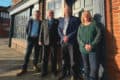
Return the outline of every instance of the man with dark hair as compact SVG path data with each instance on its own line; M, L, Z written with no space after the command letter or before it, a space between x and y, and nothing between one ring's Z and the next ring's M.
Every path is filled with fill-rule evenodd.
M36 65L38 64L39 52L41 50L41 46L39 46L38 42L40 30L41 23L40 16L40 10L39 12L38 10L34 12L33 18L31 18L28 22L26 30L26 33L28 37L27 40L27 45L25 57L23 66L21 72L16 75L19 76L20 76L26 73L27 71L28 64L29 62L30 56L32 52L33 47L34 49L34 55L33 66L35 67L32 67L36 70L34 71L39 71L39 67Z
M52 67L51 65L52 70L51 68L53 74L56 75L57 73L57 49L58 35L58 30L57 32L58 24L58 20L54 19L54 12L51 10L49 10L47 15L47 19L42 22L40 31L39 44L44 46L44 53L42 62L42 66L41 73L42 71L41 77L43 77L47 75L48 71L48 67L49 53L51 54L51 61L52 65L51 63Z
M77 66L76 59L78 57L74 57L77 55L76 48L77 50L76 43L77 45L76 35L78 27L79 27L80 21L79 19L73 16L72 15L72 11L71 11L72 9L68 6L66 5L64 9L64 18L61 18L59 21L58 32L61 39L62 53L62 59L63 57L62 66L62 73L59 78L59 80L63 80L65 78L69 75L72 74L74 77L75 78L79 77L76 75L78 74L76 68L80 66Z

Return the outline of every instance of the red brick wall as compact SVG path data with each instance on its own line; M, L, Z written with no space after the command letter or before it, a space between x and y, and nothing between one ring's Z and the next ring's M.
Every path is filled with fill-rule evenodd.
M117 66L115 70L116 72L116 76L117 80L120 80L120 0L112 0L112 12L113 20L112 18L113 22L113 33L114 39L113 43L114 49L115 58L116 66Z
M3 26L0 26L0 37L8 37L8 31L5 31L3 28ZM0 25L1 25L1 24L0 23Z
M15 49L19 52L25 54L27 44L26 40L16 39L17 38L12 38L12 47L10 47Z
M120 0L106 0L106 27L107 25L106 31L107 29L106 33L107 31L106 35L107 49L107 57L108 55L107 60L107 64L108 62L107 66L109 77L108 75L109 79L110 80L120 80Z

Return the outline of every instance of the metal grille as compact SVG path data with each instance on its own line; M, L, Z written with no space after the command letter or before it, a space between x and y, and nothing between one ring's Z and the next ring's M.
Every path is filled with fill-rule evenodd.
M26 37L26 28L30 15L30 9L28 9L24 11L15 15L14 24L14 38L22 39L26 39L27 35Z

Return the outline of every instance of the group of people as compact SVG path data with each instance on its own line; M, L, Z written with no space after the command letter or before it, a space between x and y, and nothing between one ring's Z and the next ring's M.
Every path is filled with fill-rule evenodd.
M26 73L27 71L28 64L33 47L34 49L34 58L33 63L35 71L37 71L41 70L41 77L45 77L48 73L48 66L49 58L49 54L51 54L51 71L53 75L57 76L58 72L57 67L57 58L60 56L57 56L59 51L58 52L58 47L61 46L60 53L61 51L62 61L62 66L61 73L58 80L63 80L67 77L69 76L73 76L74 80L80 80L80 76L79 76L81 68L81 66L83 71L84 77L83 75L83 80L99 80L97 79L98 71L97 52L97 50L96 52L98 46L97 45L100 41L101 32L97 25L95 21L88 10L84 10L81 15L81 19L80 19L76 17L72 16L72 11L70 7L66 6L65 5L64 12L64 18L56 19L54 17L54 12L53 10L49 10L47 14L47 19L46 19L42 21L40 19L40 11L36 11L34 12L34 16L33 18L29 20L26 31L28 37L27 42L28 42L26 52L24 63L22 67L22 68L21 72L16 75L19 76L20 76ZM38 63L40 54L42 54L42 64L40 68L38 65Z

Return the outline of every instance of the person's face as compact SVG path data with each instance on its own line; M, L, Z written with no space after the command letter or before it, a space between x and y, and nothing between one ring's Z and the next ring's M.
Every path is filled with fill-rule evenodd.
M53 11L49 11L48 14L48 18L50 19L54 18L54 12Z
M69 17L71 14L71 12L70 8L66 7L64 9L64 15L65 17Z
M88 14L89 13L85 13L83 18L85 22L86 21L89 21L89 17L90 18Z
M35 12L34 14L36 19L40 19L40 12Z

